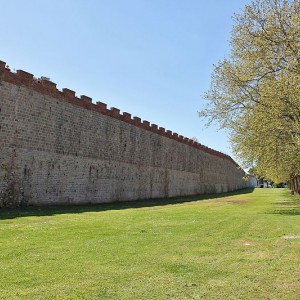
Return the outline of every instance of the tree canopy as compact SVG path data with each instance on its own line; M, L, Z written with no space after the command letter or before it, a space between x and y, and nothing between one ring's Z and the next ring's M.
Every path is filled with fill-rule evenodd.
M256 0L245 6L242 12L234 15L234 25L230 39L231 52L229 57L218 62L214 67L210 89L205 95L208 105L199 112L200 117L207 118L209 123L214 122L219 123L220 127L230 129L230 138L235 155L241 160L244 167L250 167L254 165L261 176L280 182L296 177L300 174L300 33L300 0Z

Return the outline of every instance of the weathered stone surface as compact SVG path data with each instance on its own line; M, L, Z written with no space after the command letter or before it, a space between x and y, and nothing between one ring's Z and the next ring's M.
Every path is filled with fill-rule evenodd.
M242 180L244 174L231 159L211 149L198 145L191 146L193 141L179 142L176 134L172 136L170 132L153 132L150 126L136 119L127 121L120 116L117 109L112 109L112 116L108 110L97 111L96 106L88 101L77 99L69 101L75 95L68 92L68 99L59 96L59 92L54 89L56 96L38 91L31 82L32 88L13 81L13 75L9 74L8 79L0 82L0 206L14 206L22 204L35 204L96 203L191 195L195 194L227 192L246 187L251 183Z

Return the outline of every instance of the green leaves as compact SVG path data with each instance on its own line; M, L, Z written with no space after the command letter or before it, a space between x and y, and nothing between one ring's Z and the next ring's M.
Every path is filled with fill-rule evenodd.
M231 42L231 53L230 57L221 61L215 66L212 76L211 88L205 95L207 106L199 113L200 117L208 119L208 124L215 121L219 123L221 128L229 128L231 135L231 140L234 152L242 161L245 167L256 165L260 174L275 181L284 181L300 173L300 163L298 155L300 148L300 20L300 2L283 0L258 0L246 5L243 12L234 16L235 24L232 31Z

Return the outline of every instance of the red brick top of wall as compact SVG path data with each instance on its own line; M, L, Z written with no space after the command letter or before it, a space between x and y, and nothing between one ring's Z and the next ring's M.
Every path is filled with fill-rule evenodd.
M159 127L155 124L151 124L147 121L143 121L138 117L132 117L130 113L124 112L121 114L119 109L112 107L111 109L107 109L107 104L100 102L92 103L92 98L82 95L80 98L76 97L75 92L69 89L65 88L61 91L56 88L56 84L48 80L36 80L32 74L21 70L17 70L16 73L10 71L5 62L0 61L0 82L3 81L19 86L24 86L32 90L70 103L74 105L79 106L122 121L144 129L152 132L198 149L202 151L216 156L230 161L238 166L236 162L228 155L205 146L191 139L184 137L162 127Z

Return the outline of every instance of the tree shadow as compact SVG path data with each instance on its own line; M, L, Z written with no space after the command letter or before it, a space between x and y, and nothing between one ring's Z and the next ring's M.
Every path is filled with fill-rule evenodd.
M275 211L270 212L270 214L287 215L296 216L296 215L300 215L300 200L299 196L293 196L295 197L286 201L275 202L274 205L279 206L279 208L274 210Z
M62 205L40 206L30 206L14 208L4 208L0 209L0 220L11 219L23 217L34 216L50 216L58 214L75 214L89 212L101 212L111 210L120 210L140 208L160 206L171 205L190 202L201 201L209 199L216 199L225 198L230 196L246 194L253 192L254 188L247 188L249 189L244 189L233 192L218 194L197 195L191 196L167 198L161 198L140 200L132 201L108 203L94 204L72 205Z

